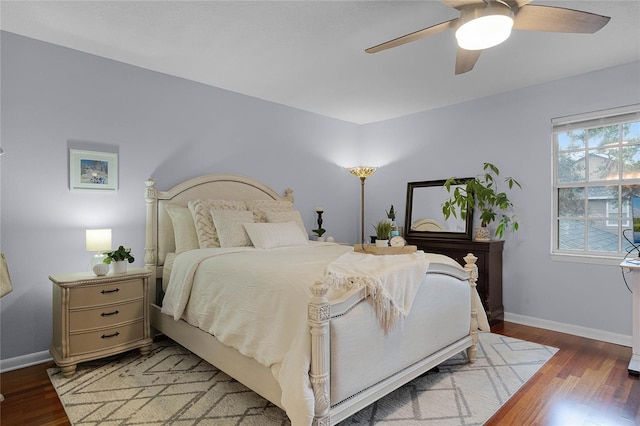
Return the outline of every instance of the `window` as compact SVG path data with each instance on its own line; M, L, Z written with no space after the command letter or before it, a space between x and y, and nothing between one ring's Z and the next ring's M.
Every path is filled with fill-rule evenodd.
M634 247L625 237L633 240L631 230L631 198L640 196L640 105L633 106L552 120L554 153L554 239L553 252L558 253L609 256L618 256L626 253Z

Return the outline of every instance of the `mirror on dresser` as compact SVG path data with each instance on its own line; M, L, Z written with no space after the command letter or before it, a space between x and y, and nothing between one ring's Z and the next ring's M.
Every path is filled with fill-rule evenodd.
M467 240L472 239L472 215L467 215L466 221L452 216L445 220L441 205L451 196L444 186L445 179L416 182L408 182L407 193L405 225L405 236L410 237L437 238ZM462 178L458 180L462 187L466 181L473 178ZM456 186L451 186L453 191Z

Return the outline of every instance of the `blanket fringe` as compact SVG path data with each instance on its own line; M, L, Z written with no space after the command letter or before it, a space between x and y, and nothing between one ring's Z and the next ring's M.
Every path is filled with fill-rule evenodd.
M384 288L380 279L372 276L350 276L334 272L327 272L324 278L324 284L335 289L366 289L367 296L371 296L377 317L386 333L393 329L402 317L402 312L396 305L388 292Z

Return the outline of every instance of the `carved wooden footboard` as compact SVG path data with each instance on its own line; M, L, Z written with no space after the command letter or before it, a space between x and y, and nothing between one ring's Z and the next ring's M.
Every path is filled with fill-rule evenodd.
M330 334L331 306L327 297L328 287L320 281L311 287L313 296L308 307L308 320L310 325L311 339L311 354L310 377L315 399L314 426L326 426L333 425L339 422L416 377L466 348L469 362L474 363L477 355L478 327L477 308L471 303L469 336L432 356L426 358L418 365L412 366L392 377L388 383L378 383L374 389L366 389L337 410L332 410L330 390ZM464 267L468 274L470 297L473 302L478 272L476 263L477 257L470 253L464 259L466 263Z

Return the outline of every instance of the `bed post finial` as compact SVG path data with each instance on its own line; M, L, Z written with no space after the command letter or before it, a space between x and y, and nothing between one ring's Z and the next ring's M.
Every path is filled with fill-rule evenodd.
M477 308L474 304L476 289L478 274L478 268L476 264L478 258L471 253L469 253L464 257L465 263L464 268L470 273L469 280L472 304L471 313L470 335L473 343L467 350L468 359L471 363L475 362L477 356L478 330Z
M145 266L153 272L152 278L155 280L156 257L156 245L154 228L156 228L157 220L157 194L154 179L150 178L145 181L146 224L145 251L144 259Z
M310 325L311 341L311 355L310 378L313 390L315 403L313 426L329 426L330 422L329 412L330 408L330 342L329 338L330 306L329 301L327 297L328 287L320 281L314 284L311 288L312 296L308 306L308 320Z

